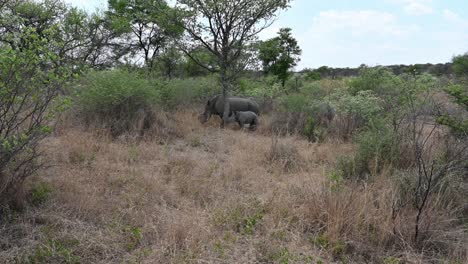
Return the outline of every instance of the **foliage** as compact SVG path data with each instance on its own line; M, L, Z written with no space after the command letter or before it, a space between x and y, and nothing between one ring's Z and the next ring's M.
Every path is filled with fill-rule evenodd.
M462 55L458 55L454 57L453 56L452 63L453 63L452 67L455 74L460 77L467 77L468 75L468 53L466 53Z
M40 182L33 187L31 191L31 198L33 203L35 204L39 204L43 202L48 199L53 190L50 186L43 182Z
M446 88L446 92L452 96L456 101L457 104L464 106L464 107L468 112L468 86L464 86L460 84L454 84L456 85L451 85Z
M139 0L135 1L109 0L109 9L106 14L109 26L115 33L119 37L114 40L116 46L120 47L122 54L130 55L129 59L136 56L140 55L144 58L145 64L148 68L152 69L159 53L169 42L170 38L176 38L182 34L183 30L176 23L172 23L170 17L173 17L173 9L164 0L146 1Z
M307 80L311 80L316 81L321 79L321 74L317 71L309 71L311 72L307 72L305 77Z
M268 26L270 21L276 16L277 11L288 7L289 0L242 0L234 2L227 0L214 1L210 0L197 1L193 0L178 0L179 8L179 13L182 18L181 26L186 30L187 36L192 42L192 48L187 47L186 50L190 50L194 47L202 46L217 59L217 70L220 74L220 79L224 97L228 94L232 81L236 78L239 71L245 68L249 60L243 61L246 50L255 39L256 35ZM191 58L195 60L200 65L204 64L192 56ZM210 69L207 65L203 65L206 69Z
M171 46L164 49L164 52L160 56L156 63L158 67L159 72L165 77L171 79L177 76L181 76L182 69L183 65L183 57L181 53L178 49L173 46Z
M352 174L362 179L367 174L377 175L385 166L394 167L400 167L400 162L405 158L401 156L400 147L401 138L399 137L398 133L391 128L386 120L377 118L371 121L368 129L357 135L355 141L357 145L357 148L354 159L354 171Z
M349 84L349 92L353 95L355 95L361 91L371 91L380 96L392 96L399 93L398 89L402 86L402 80L386 69L381 67L373 68L369 68L365 67L360 70L359 77L352 79Z
M205 99L209 98L219 93L219 88L217 84L215 76L210 75L204 77L176 79L172 79L160 87L161 95L161 104L166 107L172 109L179 107L183 107L189 104L196 102L205 101Z
M105 47L109 33L104 28L103 20L99 14L88 15L83 11L73 8L69 8L61 1L37 1L27 0L25 1L9 1L3 6L0 15L0 42L8 45L15 49L22 49L25 42L19 41L25 29L34 29L38 37L49 41L50 51L61 58L55 62L58 65L74 65L73 72L80 72L85 65L98 66L109 64L109 59L105 52Z
M143 108L148 108L159 102L160 94L156 84L152 84L147 78L142 78L138 73L134 73L123 70L114 70L110 71L100 71L102 72L93 71L87 74L82 80L78 92L77 103L82 111L89 113L91 115L102 115L122 113L126 111L135 112Z
M307 120L302 133L306 136L309 141L314 142L315 142L323 140L323 130L318 126L317 122L313 117L309 117Z
M447 115L443 115L439 117L438 116L437 121L438 123L449 127L455 135L462 137L467 137L468 133L468 120L458 120L453 117Z
M259 79L243 78L239 80L239 93L246 96L251 97L267 99L277 99L282 93L280 85L276 82L276 78L268 77Z
M8 40L10 44L0 44L0 139L0 206L4 206L11 202L17 189L20 188L25 179L33 174L39 166L38 161L40 154L38 150L38 142L50 132L49 121L64 104L57 98L63 84L71 75L70 68L60 65L61 58L55 54L53 48L61 45L57 42L54 42L52 36L57 34L55 27L47 28L25 27L22 31L3 35L3 40ZM15 19L22 20L21 16Z
M278 33L279 36L268 40L261 43L259 49L259 59L262 61L263 69L266 73L270 73L278 77L284 87L287 79L291 76L290 69L296 66L302 52L297 43L297 40L292 37L291 30L290 28L282 28Z
M466 82L468 75L468 53L464 53L466 54L456 56L452 59L453 65L453 70L456 75L461 78L456 84L451 84L447 86L444 90L454 99L455 103L460 106L458 112L455 108L455 111L448 111L439 115L437 122L450 128L452 134L460 139L464 139L468 138L468 121L466 118L466 114L468 110L468 86Z
M138 73L121 70L111 70L113 71L91 72L83 78L76 92L76 102L79 109L86 122L90 124L95 122L111 129L111 133L116 136L136 129L141 132L151 126L151 115L153 107L159 104L161 97L161 90L158 83L151 83L149 79L141 77ZM144 124L137 124L141 118Z
M217 66L216 58L213 54L208 51L201 46L197 46L199 47L195 47L188 52L189 55L185 55L185 59L184 70L188 77L204 76L215 70Z
M342 91L339 91L331 95L331 102L336 110L338 118L337 123L337 132L346 139L358 129L368 124L370 120L383 110L382 105L382 99L378 97L371 90L364 90L359 92L354 96Z

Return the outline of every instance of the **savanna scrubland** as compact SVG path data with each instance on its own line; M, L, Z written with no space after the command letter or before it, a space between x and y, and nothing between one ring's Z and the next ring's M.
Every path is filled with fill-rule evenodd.
M358 76L332 79L306 73L290 75L286 78L250 71L241 72L231 83L231 94L255 99L261 107L260 123L256 131L242 129L234 123L220 129L218 116L202 125L197 119L209 98L220 93L222 78L184 60L168 75L162 59L152 61L154 68L138 67L126 63L103 68L87 63L84 68L68 67L64 56L58 56L54 47L67 47L55 36L53 27L40 33L35 29L20 31L19 39L5 39L24 48L3 44L0 54L1 83L0 98L0 166L1 199L0 232L0 261L6 263L462 263L468 262L467 205L468 116L467 109L466 55L454 57L453 64L455 75L434 76L413 70L397 75L384 67L360 67ZM18 9L24 13L35 4Z

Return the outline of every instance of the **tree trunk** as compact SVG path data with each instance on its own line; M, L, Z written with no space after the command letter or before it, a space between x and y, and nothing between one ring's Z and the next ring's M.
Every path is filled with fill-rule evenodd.
M223 66L220 73L222 89L223 102L224 106L223 117L222 116L221 127L223 128L225 123L227 123L229 118L230 106L227 99L228 99L229 93L229 81L227 75L227 70L225 66Z

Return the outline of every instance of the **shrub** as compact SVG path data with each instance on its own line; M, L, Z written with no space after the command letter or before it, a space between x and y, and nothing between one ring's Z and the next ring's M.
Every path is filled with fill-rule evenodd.
M169 117L166 114L156 110L161 104L162 93L161 90L162 84L157 83L153 83L137 74L122 70L111 70L113 71L92 72L85 76L82 80L77 92L76 99L79 111L82 117L88 125L94 125L109 130L112 136L115 137L129 133L134 133L139 136L143 136L149 132L153 132L162 136L169 136L175 132L166 121Z
M313 82L309 82L305 84L301 91L302 94L307 97L312 99L316 100L324 98L327 94L327 91L323 88L322 83L322 82L315 81Z
M362 91L371 91L378 95L382 96L394 93L402 86L402 80L387 69L380 67L374 68L365 68L361 69L359 76L351 80L349 84L349 91L352 95L356 95Z
M357 147L355 159L355 164L356 174L361 176L366 173L370 173L375 176L386 164L390 167L399 167L401 158L400 151L400 138L397 133L387 126L384 119L376 119L371 122L370 129L362 132L356 138Z
M321 74L319 72L315 71L311 71L307 73L305 77L307 81L308 80L314 80L314 81L322 79L321 78Z
M452 62L452 67L455 74L460 77L467 77L468 75L468 53L464 53L466 54L455 56L453 57Z
M463 106L464 106L465 109L468 110L468 86L458 85L451 85L446 88L447 93L451 95L455 99L457 103Z
M360 91L354 96L343 92L339 92L332 95L332 103L336 110L338 118L335 123L338 135L347 140L356 130L368 124L370 120L382 111L382 99L378 98L372 91L366 90L364 91Z
M56 43L46 38L52 31L44 29L43 36L39 36L35 29L25 28L22 32L10 37L13 48L3 45L0 49L0 209L16 201L18 206L22 203L14 200L25 179L33 174L40 166L38 160L41 155L38 149L38 144L51 130L48 124L63 103L57 97L63 84L70 76L67 66L51 66L59 65L57 56L51 51Z
M197 102L204 101L207 97L211 97L219 93L219 86L217 81L214 76L205 76L207 77L202 77L182 79L172 79L160 88L161 90L161 102L163 106L170 109L174 109L178 107L182 107L192 103Z
M54 190L50 186L43 182L40 182L33 187L31 191L31 195L32 203L37 204L39 204L47 200L52 192Z
M115 116L129 112L132 114L143 108L150 108L160 101L160 93L156 85L153 86L147 79L141 78L138 74L123 70L110 70L98 72L96 71L88 73L82 80L78 91L78 96L77 100L81 110L85 113L90 115Z
M280 84L278 84L276 78L270 76L262 78L243 78L239 80L238 86L235 92L241 96L252 97L256 99L259 104L261 109L261 113L266 113L272 111L274 106L274 102L282 93L282 89Z
M282 135L291 134L302 134L306 125L307 120L309 116L308 98L304 97L299 94L292 94L281 98L279 107L278 111L273 114L273 118L270 125L272 132Z

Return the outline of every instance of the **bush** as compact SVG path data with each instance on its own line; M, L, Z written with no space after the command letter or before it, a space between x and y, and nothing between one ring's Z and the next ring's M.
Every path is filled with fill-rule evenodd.
M400 147L401 141L396 131L394 131L386 125L385 119L376 119L371 122L371 126L369 130L364 131L357 136L355 141L357 145L355 160L355 174L362 177L364 174L368 173L375 175L380 172L384 166L393 167L399 167L401 164L402 158L400 154Z
M281 98L280 103L279 110L274 113L272 122L271 123L271 130L275 133L282 135L291 134L301 134L303 133L308 119L310 115L309 110L309 103L307 98L299 94L293 94Z
M143 78L137 74L122 70L109 70L111 71L91 72L84 77L78 90L78 104L84 113L92 115L100 115L115 116L121 113L127 112L134 113L143 108L150 108L160 102L160 90L157 84L152 85L147 79Z
M87 125L95 125L105 129L109 129L112 136L115 137L128 133L135 133L141 136L155 128L160 129L165 127L164 118L159 112L155 111L161 103L162 92L161 91L162 84L157 83L152 83L148 80L135 73L123 70L111 70L113 71L91 72L82 79L77 91L76 101L81 116L85 121Z
M301 93L305 96L309 98L314 98L312 99L318 100L323 98L327 95L327 91L323 88L322 83L317 81L313 81L315 82L309 82L305 84L301 91Z
M39 204L47 200L53 191L52 187L51 187L47 184L43 182L41 182L37 184L31 189L31 200L33 204Z
M466 53L464 54L453 57L452 62L452 67L455 74L460 77L467 77L468 75L468 53Z
M387 69L380 67L375 68L363 68L360 72L359 77L352 79L349 84L349 91L352 95L356 95L362 91L371 91L380 96L386 96L384 95L395 94L402 85L402 80Z
M235 91L238 95L246 97L253 97L260 104L261 113L265 113L273 111L274 106L274 102L282 93L282 89L280 84L278 84L276 78L269 76L262 78L242 78L239 80L237 89Z
M41 155L38 149L38 144L51 130L48 124L62 104L58 99L58 95L63 84L70 76L66 66L51 66L59 65L57 56L50 50L56 43L38 35L35 29L25 28L21 33L11 36L12 44L18 49L3 45L0 49L0 208L7 206L15 202L19 207L22 202L15 200L26 178L32 175L41 166L37 163ZM43 35L54 33L44 30Z
M220 93L220 88L216 79L215 76L205 76L207 77L202 77L182 79L172 79L168 82L161 86L161 102L163 106L169 109L174 109L178 107L185 106L192 103L204 101L208 98Z
M332 103L335 107L337 112L337 119L335 123L336 127L336 133L345 139L349 139L357 129L364 127L375 116L382 111L382 99L378 98L372 91L366 90L364 91L360 91L354 96L351 95L344 92L338 92L332 95Z

